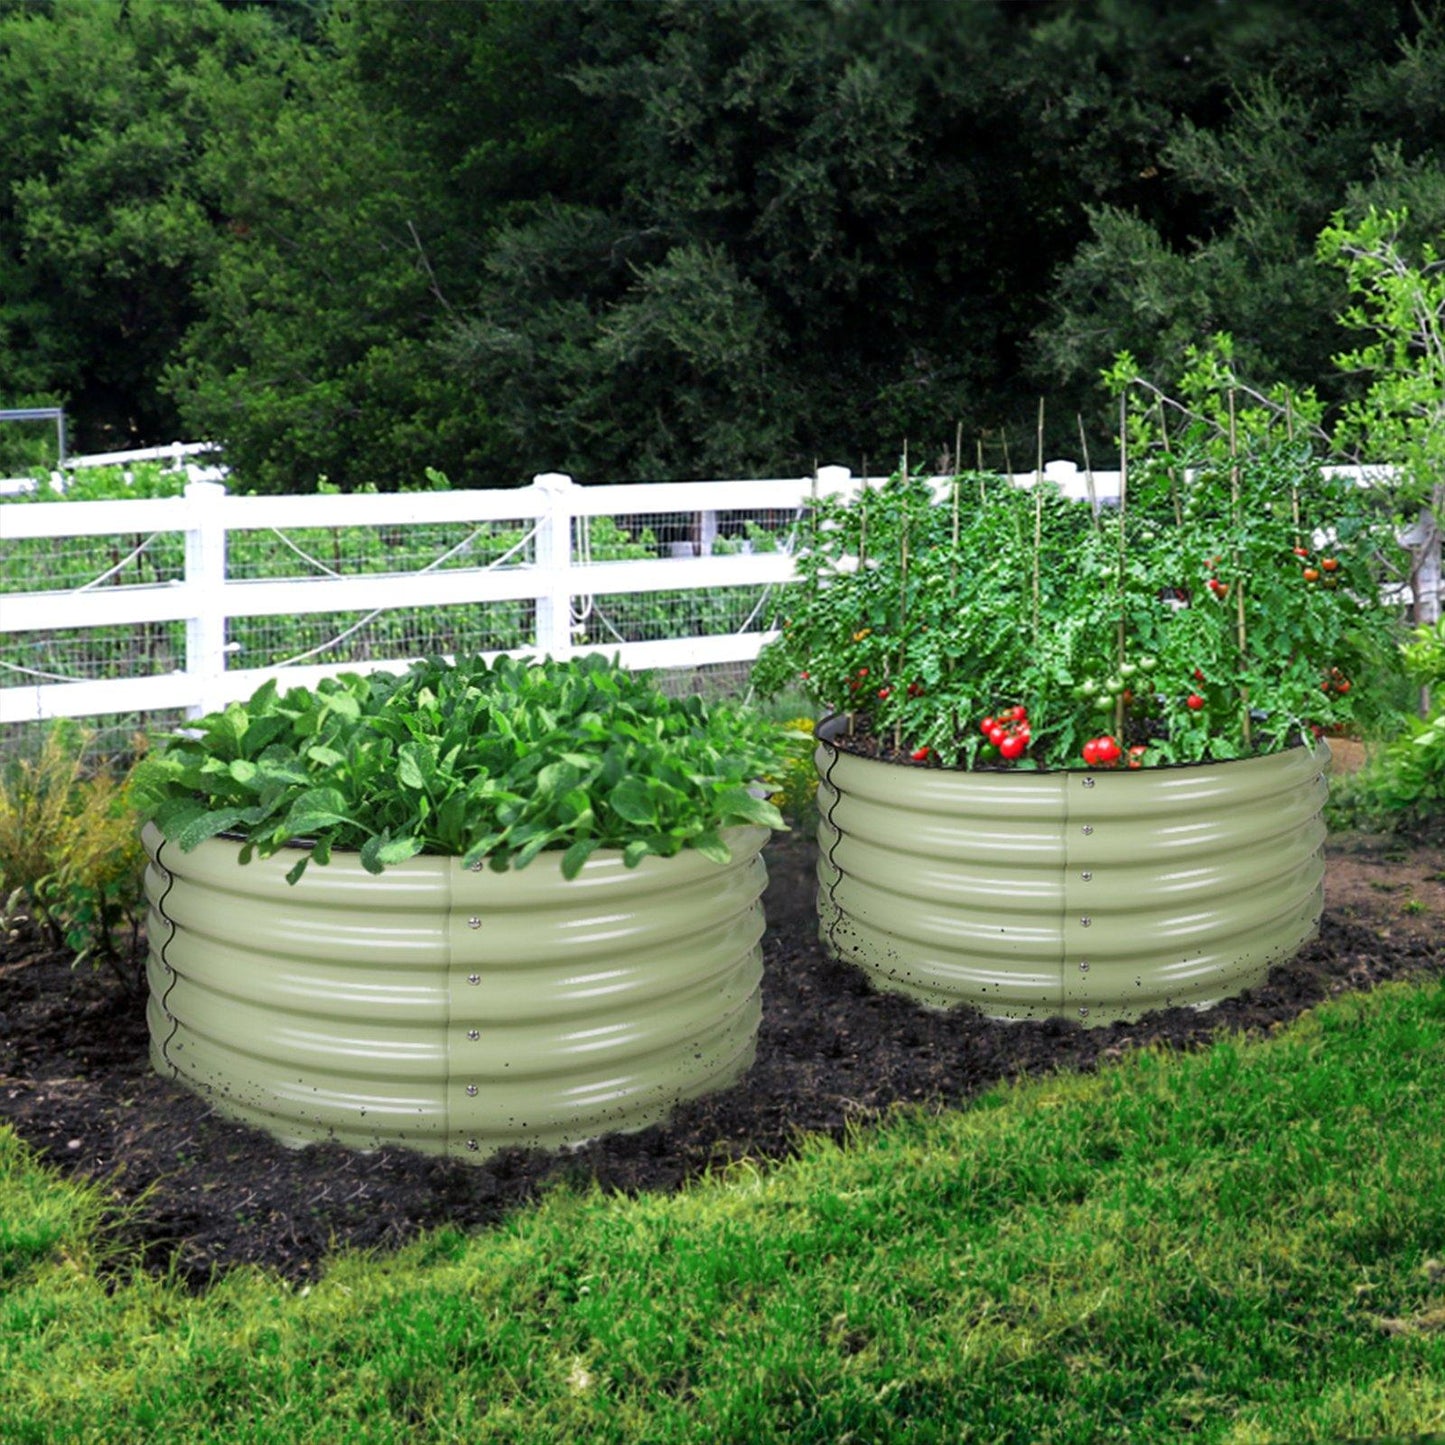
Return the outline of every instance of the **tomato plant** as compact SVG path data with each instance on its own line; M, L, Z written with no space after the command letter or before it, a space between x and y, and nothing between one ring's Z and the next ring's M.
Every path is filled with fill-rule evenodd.
M1240 757L1312 739L1311 729L1364 721L1383 706L1374 690L1320 682L1376 675L1395 652L1396 617L1379 599L1381 554L1396 545L1389 522L1366 492L1324 470L1302 423L1312 414L1310 398L1261 397L1238 384L1222 348L1196 354L1180 401L1165 401L1147 387L1127 415L1128 471L1122 506L1068 500L1045 481L1029 487L985 472L931 480L904 470L850 498L820 498L804 523L798 581L786 599L780 638L764 650L754 677L763 693L803 683L820 710L846 712L848 745L946 767L1078 767L1084 745L1108 738L1107 765L1144 766ZM1123 357L1114 380L1127 398L1137 391L1132 363Z

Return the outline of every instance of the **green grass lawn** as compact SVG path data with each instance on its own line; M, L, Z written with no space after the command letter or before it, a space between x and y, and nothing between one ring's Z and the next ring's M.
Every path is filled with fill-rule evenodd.
M963 1112L899 1115L842 1148L810 1140L787 1166L735 1170L679 1195L630 1200L563 1192L475 1238L444 1232L386 1259L338 1258L320 1283L296 1289L250 1269L230 1274L203 1298L125 1267L97 1229L100 1199L42 1170L10 1134L0 1130L0 1441L18 1442L703 1441L1339 1441L1445 1430L1445 983L1339 998L1268 1041L1223 1040L1196 1056L1132 1055L1104 1073L997 1090Z

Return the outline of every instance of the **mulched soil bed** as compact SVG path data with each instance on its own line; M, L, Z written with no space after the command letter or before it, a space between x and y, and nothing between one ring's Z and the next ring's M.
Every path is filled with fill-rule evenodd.
M0 947L0 1118L62 1171L100 1181L114 1206L117 1237L157 1270L171 1268L196 1289L238 1263L265 1264L293 1281L312 1278L335 1247L388 1250L435 1226L485 1227L563 1177L619 1191L668 1190L730 1160L783 1158L805 1130L842 1138L850 1126L902 1103L935 1106L961 1103L1004 1078L1097 1067L1140 1045L1195 1048L1221 1030L1271 1031L1331 994L1423 974L1445 975L1445 848L1346 835L1329 846L1325 917L1320 938L1255 991L1202 1014L1185 1008L1159 1012L1138 1023L1086 1030L1068 1022L993 1024L966 1010L937 1015L871 990L857 971L826 959L817 943L812 910L813 844L795 833L770 845L763 1020L756 1064L736 1088L682 1107L667 1124L635 1134L610 1137L564 1154L512 1151L473 1166L390 1149L364 1155L329 1145L292 1150L214 1115L205 1102L150 1070L143 1000L110 972L80 969L23 930Z

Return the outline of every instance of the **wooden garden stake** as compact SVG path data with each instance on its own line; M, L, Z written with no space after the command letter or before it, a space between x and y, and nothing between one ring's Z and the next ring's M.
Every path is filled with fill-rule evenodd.
M1041 529L1043 470L1044 401L1041 396L1039 403L1037 433L1036 467L1034 487L1034 526L1032 568L1032 640L1036 652L1039 644L1040 616L1040 603Z
M1126 657L1125 575L1126 571L1126 522L1128 459L1127 430L1127 399L1121 394L1120 403L1120 467L1118 517L1118 562L1116 584L1118 591L1119 613L1117 625L1116 667L1121 667ZM1124 731L1125 705L1122 691L1115 704L1115 731L1122 744Z
M1239 665L1243 670L1247 659L1247 638L1243 575L1241 570L1238 540L1242 523L1241 510L1241 492L1236 423L1236 395L1232 386L1228 394L1231 504L1235 541L1233 554L1236 621L1236 640ZM1247 684L1241 683L1239 688L1242 713L1242 736L1246 749L1252 747L1252 721Z
M900 542L900 584L899 615L900 636L897 675L899 679L906 678L907 623L909 540L909 514L905 507L902 522ZM896 719L893 732L893 744L895 752L901 747L901 720Z

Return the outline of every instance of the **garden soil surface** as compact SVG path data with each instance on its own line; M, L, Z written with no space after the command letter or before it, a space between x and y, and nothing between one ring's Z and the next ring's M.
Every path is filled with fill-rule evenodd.
M1445 845L1348 834L1328 844L1325 911L1320 937L1258 988L1208 1011L1177 1009L1090 1031L1068 1022L994 1023L965 1010L937 1014L871 990L859 973L826 957L814 936L812 842L796 832L770 844L763 1020L755 1064L737 1087L681 1107L666 1124L561 1153L511 1151L473 1165L393 1149L361 1154L328 1144L292 1150L215 1114L205 1101L151 1070L143 998L108 970L80 969L22 928L0 948L0 1119L62 1173L98 1182L111 1204L113 1233L127 1256L202 1289L221 1272L247 1262L267 1266L295 1282L315 1277L335 1248L389 1250L434 1227L485 1228L560 1179L625 1192L668 1190L731 1161L787 1157L807 1131L840 1138L897 1105L958 1105L1001 1080L1062 1070L1094 1070L1141 1046L1196 1049L1222 1030L1266 1035L1334 993L1370 989L1384 980L1445 976Z

